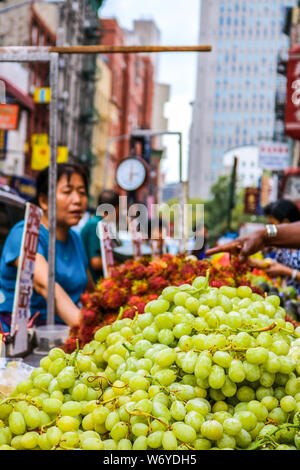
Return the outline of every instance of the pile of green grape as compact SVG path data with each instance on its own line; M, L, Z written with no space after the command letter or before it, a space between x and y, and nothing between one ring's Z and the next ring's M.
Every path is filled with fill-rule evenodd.
M300 329L285 321L285 311L279 306L280 300L277 296L261 297L246 286L212 288L208 286L208 277L197 277L192 284L165 288L160 297L148 303L144 313L132 319L119 317L113 324L104 326L95 333L94 340L69 355L59 348L53 348L27 380L20 382L12 394L0 402L0 449L15 449L152 450L173 450L264 449L293 450L300 449Z

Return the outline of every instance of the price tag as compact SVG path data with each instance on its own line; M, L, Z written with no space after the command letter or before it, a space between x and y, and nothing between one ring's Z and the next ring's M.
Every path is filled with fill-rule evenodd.
M113 250L112 247L110 233L110 228L108 223L102 220L98 224L97 230L100 241L101 254L102 258L102 262L104 277L109 277L111 269L113 268L114 264Z
M10 336L14 336L14 341L12 347L12 354L15 355L26 351L28 347L27 324L30 317L30 303L33 287L33 275L39 236L40 222L42 211L36 206L30 203L26 203L25 221L23 233L18 267L12 317Z

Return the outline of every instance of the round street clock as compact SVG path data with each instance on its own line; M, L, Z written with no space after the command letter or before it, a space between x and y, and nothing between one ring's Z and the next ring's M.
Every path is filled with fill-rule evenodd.
M135 157L128 157L120 163L117 169L116 176L116 180L119 186L123 189L127 191L133 191L141 187L145 180L146 176L146 168L143 162L139 159Z

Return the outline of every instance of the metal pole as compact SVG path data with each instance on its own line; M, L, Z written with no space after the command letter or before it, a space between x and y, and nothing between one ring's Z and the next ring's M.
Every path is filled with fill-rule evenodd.
M48 196L48 223L49 237L48 260L48 281L47 304L47 324L54 324L55 320L55 253L56 231L56 193L57 171L57 115L58 93L58 53L52 53L50 61L50 86L51 90L50 113L49 141L50 145L49 183Z
M182 178L182 133L178 131L179 155L179 172L180 192L181 194L179 200L180 211L181 223L182 228L181 229L181 233L182 239L180 240L179 247L179 252L184 252L185 250L186 241L185 226L185 205L187 201L186 200L186 188Z
M178 132L179 140L179 180L181 184L182 182L182 133L180 132Z

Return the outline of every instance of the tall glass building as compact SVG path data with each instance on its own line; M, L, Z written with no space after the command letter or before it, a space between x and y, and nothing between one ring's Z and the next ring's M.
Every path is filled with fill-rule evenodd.
M277 74L277 59L279 51L288 49L289 38L282 33L286 6L296 6L298 0L201 0L200 44L212 44L212 52L198 55L196 96L193 107L193 119L190 136L189 169L189 197L209 198L210 187L222 172L224 153L233 148L245 145L257 145L261 139L272 139L274 134L275 116L274 110Z

